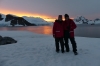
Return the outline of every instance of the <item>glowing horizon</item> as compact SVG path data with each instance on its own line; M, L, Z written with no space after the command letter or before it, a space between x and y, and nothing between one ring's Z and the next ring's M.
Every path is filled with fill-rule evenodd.
M39 17L45 20L46 21L50 22L54 22L57 17L55 17L55 18L47 15L35 14L30 13L26 12L17 11L15 12L16 11L2 9L1 12L1 13L5 15L10 14L21 17L23 16L32 17ZM75 18L70 18L73 19ZM64 20L64 19L63 18L63 20Z
M15 12L16 11L2 9L1 12L1 13L5 15L10 14L15 15L20 17L24 16L31 17L38 17L42 18L47 21L54 21L56 19L50 16L38 14L34 14L26 12L17 11Z

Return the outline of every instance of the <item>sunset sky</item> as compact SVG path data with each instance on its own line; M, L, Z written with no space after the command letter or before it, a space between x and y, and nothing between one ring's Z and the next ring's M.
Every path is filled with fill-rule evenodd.
M30 16L39 17L53 21L59 14L64 15L65 13L69 14L71 18L76 18L78 16L83 16L89 19L91 19L100 18L100 0L0 0L0 13L7 14L13 14L19 16Z

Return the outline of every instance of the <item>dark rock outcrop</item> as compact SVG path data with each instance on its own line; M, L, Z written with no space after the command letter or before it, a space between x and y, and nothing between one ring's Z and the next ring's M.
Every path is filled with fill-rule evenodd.
M0 36L0 45L4 45L9 44L16 43L18 42L14 39L10 37L4 37Z
M26 20L24 18L15 16L8 14L7 16L6 14L5 22L11 21L10 25L11 24L13 26L17 25L21 25L26 26L24 25L29 26L37 26L34 24L32 24Z
M0 21L3 20L1 13L0 15Z
M0 42L3 38L2 35L1 37L0 35Z

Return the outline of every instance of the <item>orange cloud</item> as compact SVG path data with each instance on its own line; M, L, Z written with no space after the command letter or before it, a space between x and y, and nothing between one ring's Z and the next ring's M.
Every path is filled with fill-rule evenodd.
M22 17L22 16L33 17L38 17L42 18L47 21L52 22L54 22L57 17L55 17L55 18L50 16L41 14L36 14L35 12L35 14L27 12L19 11L12 10L8 9L2 9L4 8L0 9L0 11L1 13L6 15L7 14L11 14ZM70 18L73 19L75 18Z
M23 16L34 17L38 17L42 18L47 21L53 21L51 20L55 19L50 16L38 14L35 14L26 12L18 11L10 10L6 9L8 10L4 9L0 9L0 11L1 13L6 15L7 14L11 14L22 17ZM49 19L48 20L48 18L49 18Z

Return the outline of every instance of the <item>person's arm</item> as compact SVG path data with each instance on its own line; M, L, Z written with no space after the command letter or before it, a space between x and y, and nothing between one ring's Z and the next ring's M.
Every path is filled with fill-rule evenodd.
M55 23L54 21L53 28L53 32L52 30L53 34L53 37L55 37Z
M77 29L75 28L77 27L74 21L72 19L71 21L71 30Z

